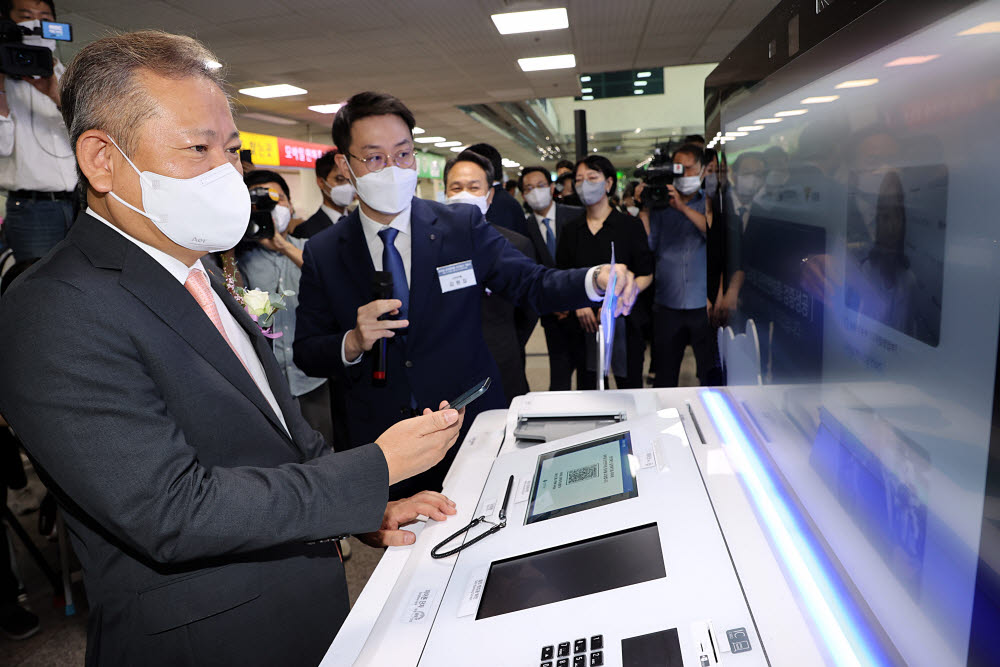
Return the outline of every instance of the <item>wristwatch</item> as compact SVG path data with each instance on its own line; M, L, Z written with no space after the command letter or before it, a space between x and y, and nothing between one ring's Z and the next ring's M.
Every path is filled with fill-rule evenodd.
M606 264L604 265L600 265L597 270L593 272L592 283L593 288L595 292L599 295L603 297L605 293L605 290L603 290L599 287L598 278L599 275L604 266L609 266Z

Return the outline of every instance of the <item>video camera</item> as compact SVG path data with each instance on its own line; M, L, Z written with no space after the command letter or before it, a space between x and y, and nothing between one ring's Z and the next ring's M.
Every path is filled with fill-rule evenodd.
M0 18L0 73L8 76L21 78L40 77L47 77L53 74L54 61L52 52L44 46L38 46L23 43L24 36L36 35L44 39L64 41L72 41L72 29L70 24L42 21L39 28L29 28L21 26L8 18Z
M262 186L255 186L249 190L251 201L251 211L248 226L242 241L247 242L254 242L264 239L269 239L274 236L275 230L272 214L279 200L279 194L273 189Z
M675 164L670 156L658 147L654 151L653 159L646 169L642 179L646 186L641 195L642 202L650 208L662 208L667 207L671 196L666 186L673 184L674 179L684 175L684 167L680 164Z

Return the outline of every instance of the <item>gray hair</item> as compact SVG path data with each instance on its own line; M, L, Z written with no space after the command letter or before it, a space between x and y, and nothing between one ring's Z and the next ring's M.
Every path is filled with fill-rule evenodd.
M202 76L212 81L225 93L225 82L220 68L209 67L209 63L217 62L214 54L198 41L190 37L152 30L144 30L101 38L83 48L69 66L61 80L62 115L74 149L81 134L92 129L101 129L109 133L127 154L132 155L137 147L138 131L143 122L158 114L155 102L143 89L135 76L138 69L174 79Z

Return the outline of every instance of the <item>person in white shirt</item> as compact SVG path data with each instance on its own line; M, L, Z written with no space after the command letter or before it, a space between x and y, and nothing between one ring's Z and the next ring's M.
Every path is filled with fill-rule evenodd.
M559 233L569 220L584 215L584 209L554 202L555 189L549 170L540 166L530 166L523 169L519 179L519 188L525 201L532 211L527 217L526 227L541 264L555 268L555 252ZM549 355L550 381L549 391L571 389L572 375L579 365L579 360L574 360L570 353L568 312L557 312L540 316L544 332Z
M77 182L76 164L60 109L59 81L66 68L56 60L51 76L22 79L0 74L0 188L7 193L6 212L2 229L6 244L11 247L18 262L43 255L64 237L74 218L74 193ZM5 15L22 27L37 28L41 21L55 21L55 12L52 0L14 0L1 6L9 7ZM24 44L55 49L55 41L27 34L23 39Z
M306 239L336 223L348 213L347 209L357 196L353 184L335 168L335 160L336 150L327 152L317 160L315 165L316 183L322 194L323 202L321 206L308 220L293 228L291 235L297 238Z

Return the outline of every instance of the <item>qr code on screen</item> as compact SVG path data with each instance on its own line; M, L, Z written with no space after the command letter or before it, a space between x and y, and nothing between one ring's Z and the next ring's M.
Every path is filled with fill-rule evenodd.
M599 473L599 468L598 464L592 464L592 465L568 471L566 481L567 485L597 477Z

